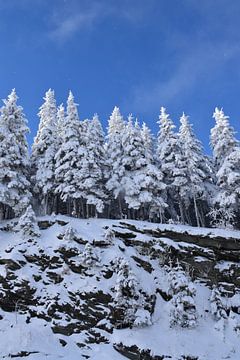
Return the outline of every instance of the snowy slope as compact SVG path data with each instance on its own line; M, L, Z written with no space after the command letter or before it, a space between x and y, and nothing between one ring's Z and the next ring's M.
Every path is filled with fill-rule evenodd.
M126 358L132 346L142 353L142 359L170 359L197 359L201 360L232 359L239 360L240 356L239 336L240 322L240 293L237 275L240 279L239 264L232 255L240 255L240 233L235 231L199 229L184 226L152 224L146 222L93 219L87 220L71 218L64 216L38 218L41 229L41 237L30 241L23 240L19 234L13 231L8 231L7 222L1 223L0 240L0 359L11 357L33 359L97 359L116 360ZM155 299L150 326L116 329L111 322L111 306L117 278L115 265L119 257L126 259L147 297ZM177 257L183 264L188 265L196 288L196 305L198 317L198 325L195 329L171 328L169 324L170 302L168 298L169 277L166 264ZM213 281L217 281L222 287L228 315L222 330L211 314L209 298ZM196 238L207 237L221 244L222 239L236 245L234 249L222 249L223 259L216 248L196 243ZM91 243L99 261L88 267L82 265L81 255L84 251L86 243ZM76 230L77 240L70 244L62 240L62 235L69 224ZM112 228L116 235L111 245L104 244L105 234L108 227ZM188 242L183 241L182 234L188 237ZM132 355L132 359L137 359L141 355ZM174 238L167 237L174 233ZM146 355L147 349L151 355Z

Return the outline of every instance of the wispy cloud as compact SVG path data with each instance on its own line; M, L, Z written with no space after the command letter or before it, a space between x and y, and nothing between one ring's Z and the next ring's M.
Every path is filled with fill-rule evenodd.
M224 43L207 44L205 43L198 47L193 49L190 53L182 54L178 63L172 70L171 74L166 80L157 79L149 84L142 84L136 85L133 89L131 97L132 97L133 108L137 109L140 111L147 111L163 104L168 105L173 101L176 102L177 97L182 98L186 97L197 85L202 79L211 79L211 75L220 71L223 66L225 65L238 54L240 54L240 47L238 42Z
M96 21L103 16L103 11L102 7L95 3L94 2L92 6L88 8L78 8L66 14L59 13L55 14L54 19L54 25L53 29L49 33L49 37L53 40L55 40L59 42L63 42L67 40L73 36L77 32L82 29L88 29L92 27L95 21Z
M122 0L121 3L105 1L77 1L73 0L71 1L64 1L65 5L61 8L54 11L51 19L52 27L48 34L49 38L60 43L63 43L81 31L90 30L94 28L103 21L111 17L114 18L119 19L136 24L146 12L146 9L151 9L152 0L149 0L149 4L140 6L137 6L137 2L134 0L130 3L126 0Z

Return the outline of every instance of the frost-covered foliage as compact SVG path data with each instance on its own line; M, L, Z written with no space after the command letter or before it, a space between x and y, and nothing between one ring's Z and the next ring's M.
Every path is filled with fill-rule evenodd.
M111 244L113 243L115 238L115 234L113 230L111 229L113 228L108 227L105 232L104 235L104 239L105 243L110 245Z
M0 110L0 218L8 218L12 215L20 215L25 210L29 203L30 199L30 184L28 180L29 162L28 147L26 138L26 134L29 132L26 119L22 107L17 105L17 95L14 88L6 100L3 100L4 104Z
M216 174L216 183L218 187L218 190L215 195L213 203L221 222L225 222L229 225L233 225L232 217L233 219L235 217L230 214L235 214L235 216L239 214L240 186L240 145L235 136L235 132L228 122L229 117L224 115L223 110L216 108L213 116L216 121L216 125L211 131L211 144L213 151L213 156L215 164ZM226 220L225 214L228 214L226 222ZM211 214L215 215L213 211Z
M84 266L89 267L91 267L99 263L100 261L100 260L92 245L88 242L85 246L83 251L81 255L81 260Z
M33 210L31 205L29 205L26 210L24 214L20 217L18 223L16 227L16 231L17 231L21 234L22 238L27 240L36 238L40 236L40 231L37 222L36 216L34 211Z
M178 262L176 269L171 267L169 275L169 293L172 297L170 304L170 326L179 326L185 328L193 328L197 326L197 314L195 302L194 298L196 294L195 288L188 278L188 277L182 269Z
M221 319L225 319L227 318L226 307L223 303L223 302L219 289L215 286L214 286L211 292L210 301L211 309L211 313L215 320L219 321Z
M44 207L44 212L45 214L53 211L53 198L56 185L55 182L55 156L57 149L58 142L57 127L57 109L54 91L50 89L45 94L43 105L40 108L38 115L40 119L39 128L32 147L31 161L32 173L33 173L32 180L34 191Z
M126 126L124 132L122 141L124 150L123 163L125 171L121 182L124 193L124 197L129 209L137 210L144 215L148 212L152 217L156 211L157 215L164 213L164 208L168 206L164 201L164 196L165 184L162 182L163 176L161 172L154 164L151 149L152 148L150 135L147 131L145 125L145 130L144 137L137 121L133 125L133 117L130 115Z
M118 107L115 107L109 119L108 124L108 129L106 151L107 157L108 175L108 179L106 185L107 189L113 194L113 198L119 200L120 209L119 210L121 213L121 198L122 188L121 184L124 173L123 158L123 151L122 138L125 127L125 123L123 118Z
M106 159L104 145L104 133L100 122L96 113L91 121L85 122L86 128L84 136L85 138L85 150L82 155L81 162L81 170L78 175L79 187L81 189L83 198L86 202L87 206L87 210L89 213L89 206L93 206L95 210L95 216L97 212L98 213L102 213L104 208L104 200L106 199L105 190L105 173Z
M40 119L39 128L32 147L31 164L29 169L28 152L26 138L28 130L22 108L16 105L17 97L15 91L10 94L1 110L0 123L0 218L10 218L21 214L31 201L38 215L60 213L85 218L95 217L116 218L127 218L160 222L169 222L201 226L240 227L240 143L235 137L235 133L222 109L216 108L213 116L216 122L211 132L211 145L214 157L204 155L201 143L195 135L186 115L180 118L179 132L163 106L160 111L158 136L155 140L145 122L141 125L130 115L125 122L118 106L114 108L108 122L108 133L106 138L99 117L95 114L93 119L80 121L76 104L72 92L68 94L66 112L63 104L57 107L54 91L50 89L46 93L38 115Z
M137 279L135 275L132 271L128 262L124 258L120 258L116 260L116 264L118 269L116 283L114 290L113 311L113 315L117 314L118 323L115 324L117 328L122 328L126 326L146 326L151 324L151 320L150 313L144 309L144 300L143 296L140 291L140 286Z
M181 126L179 130L179 145L181 152L181 160L179 166L180 172L179 176L176 176L174 183L178 189L179 197L184 203L184 207L188 211L191 204L193 203L195 216L197 225L200 226L200 224L204 225L204 221L201 210L201 206L203 201L207 202L213 190L213 188L210 169L204 156L201 143L195 136L192 129L192 125L189 123L188 118L184 113L180 119ZM185 222L185 217L183 212L183 208L181 208L183 221Z
M71 91L70 91L67 102L67 112L64 125L62 128L61 144L55 156L56 166L55 172L56 182L56 192L64 202L68 202L68 213L72 213L70 209L74 198L74 206L76 207L76 201L82 198L83 194L80 187L79 180L82 171L81 160L86 150L82 145L81 137L82 133L82 130L78 115L77 105L74 101L74 97Z

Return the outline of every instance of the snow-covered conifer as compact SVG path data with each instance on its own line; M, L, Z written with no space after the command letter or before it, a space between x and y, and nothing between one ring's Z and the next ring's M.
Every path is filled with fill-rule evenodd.
M212 117L215 119L215 126L211 130L210 142L213 152L214 166L215 164L216 171L218 171L225 159L232 151L236 147L237 143L234 130L229 123L229 117L224 114L223 109L219 109L216 107Z
M190 328L196 327L197 323L197 316L196 307L194 299L196 292L195 287L191 283L179 264L178 262L176 269L171 269L169 276L169 294L173 296L170 302L170 326L179 326L183 327Z
M184 113L180 119L181 125L179 131L179 146L181 153L181 160L179 163L180 174L175 179L175 184L177 184L181 206L184 202L185 209L189 214L189 208L192 203L193 205L197 226L204 225L204 218L202 210L203 202L206 203L210 196L213 189L210 170L205 159L200 141L196 138L191 125L188 120L188 117ZM182 218L185 215L181 214Z
M54 192L56 187L55 176L55 156L57 149L58 142L57 129L57 109L54 91L50 89L45 93L44 102L41 107L38 115L40 119L39 128L32 147L31 163L33 176L32 177L32 182L34 186L34 191L44 207L44 213L51 213L54 209Z
M79 173L78 182L79 180L79 188L81 189L83 198L86 202L87 212L87 217L96 215L103 212L104 206L104 201L106 198L104 186L105 180L105 175L104 175L106 163L106 159L104 145L104 133L101 124L97 115L95 114L92 120L88 121L86 128L85 137L85 150L81 159L81 166L82 170Z
M134 120L130 114L123 136L123 144L124 152L123 163L125 170L121 183L124 190L124 197L127 204L130 209L138 210L138 213L142 212L142 216L146 217L146 211L151 212L156 211L158 216L162 211L166 205L163 199L163 191L166 187L162 182L162 173L153 165L153 158L151 154L151 143L149 138L148 141L148 146L146 149L142 133L137 121L133 124L132 120Z
M221 318L226 319L227 317L227 315L225 307L223 303L221 295L218 288L215 286L213 286L213 288L211 292L210 301L211 309L211 313L215 320L219 321Z
M125 126L125 123L123 118L118 107L115 107L109 119L108 124L108 131L106 149L107 158L108 174L108 179L106 185L107 189L113 194L113 199L118 200L118 204L120 215L122 217L122 193L123 191L121 183L124 174L123 157L123 151L122 138Z
M16 229L21 235L24 239L33 239L40 236L40 231L37 222L36 216L34 211L33 210L31 205L29 205L26 210L25 212L19 219Z
M30 184L28 180L29 170L29 159L26 135L29 131L26 119L22 107L17 105L17 100L18 98L14 88L7 99L3 101L4 105L0 110L0 191L0 218L7 218L13 215L19 215L25 210L29 203L30 199L30 191L29 193Z
M90 267L96 265L100 261L98 256L94 250L93 246L88 242L85 246L85 247L81 255L81 260L84 266Z
M56 193L59 194L62 200L67 203L67 213L71 214L73 210L76 214L77 201L81 199L83 194L79 186L79 179L81 176L82 167L81 160L85 150L81 142L81 126L78 115L77 105L74 101L74 96L70 90L67 102L67 113L62 131L62 140L59 148L55 156L56 166L55 164L56 189Z
M210 214L218 217L218 221L228 226L234 223L232 214L236 216L239 212L240 190L240 146L234 135L235 134L233 129L228 122L229 117L224 115L223 110L215 109L214 117L216 121L216 125L211 131L211 146L212 146L216 172L216 183L218 187L218 191L213 200L213 208ZM228 217L229 221L225 221Z
M176 188L174 182L176 178L180 174L179 170L180 150L178 145L178 141L176 133L174 132L175 126L167 113L165 108L161 107L159 119L159 131L157 141L156 160L160 169L163 174L163 182L167 187L167 203L169 207L170 215L176 219L176 212L174 208L174 203L179 201L178 197L177 199Z
M128 263L125 259L121 258L116 261L118 268L116 283L114 290L113 312L116 322L115 326L119 328L127 326L143 326L150 325L151 323L150 315L148 311L144 309L144 299L140 291L140 287L136 277L132 271Z

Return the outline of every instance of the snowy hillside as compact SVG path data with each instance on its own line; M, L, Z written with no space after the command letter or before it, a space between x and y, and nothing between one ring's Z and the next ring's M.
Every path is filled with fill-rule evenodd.
M231 359L240 360L240 266L239 262L240 246L240 232L209 229L198 229L185 226L150 224L146 222L95 219L85 220L71 218L64 216L38 218L40 230L39 237L37 223L31 236L16 226L16 220L1 222L0 241L0 355L2 359L8 358L47 359L95 359L114 360L127 358L132 359L197 359L202 360Z

